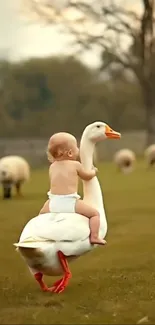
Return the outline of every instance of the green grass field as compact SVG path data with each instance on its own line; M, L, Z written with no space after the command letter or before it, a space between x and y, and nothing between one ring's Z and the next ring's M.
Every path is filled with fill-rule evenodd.
M73 276L68 287L65 292L59 295L41 292L37 284L33 279L23 261L15 250L12 244L17 241L24 224L31 218L37 214L46 197L46 193L48 189L48 173L46 169L34 171L30 182L23 187L24 195L22 199L13 198L9 201L0 200L0 241L1 245L0 254L0 324L117 324L135 324L140 323L155 324L155 170L148 170L141 161L133 173L125 176L118 173L113 165L107 164L100 166L99 177L102 186L108 223L107 247L97 248L92 252L78 259L70 265ZM46 282L51 285L55 279L47 277Z

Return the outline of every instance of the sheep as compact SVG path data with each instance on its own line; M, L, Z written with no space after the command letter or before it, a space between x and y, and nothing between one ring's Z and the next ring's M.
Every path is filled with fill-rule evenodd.
M146 149L144 153L147 163L149 167L153 166L155 163L155 144L150 145L147 149Z
M9 155L11 156L6 156L0 159L0 183L2 184L3 188L3 199L7 199L11 198L11 194L12 186L14 185L16 189L17 195L17 196L21 196L21 185L25 182L29 180L30 174L30 168L28 163L24 158L17 156L13 156Z
M122 149L118 151L117 151L114 156L114 161L118 168L124 173L128 173L133 171L134 163L136 159L134 152L129 149Z

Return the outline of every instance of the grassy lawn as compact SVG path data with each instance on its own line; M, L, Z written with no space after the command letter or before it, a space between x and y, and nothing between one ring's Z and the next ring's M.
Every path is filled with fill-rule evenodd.
M33 171L31 181L23 187L24 196L21 200L15 197L9 201L0 200L0 238L1 242L0 257L0 324L117 324L136 324L142 319L142 323L155 324L155 170L147 170L143 162L139 162L135 171L130 175L124 176L117 172L112 164L104 164L100 166L99 177L102 186L108 222L107 247L97 248L92 252L78 259L70 265L73 276L68 287L65 292L59 295L41 292L37 284L33 279L23 261L15 250L12 244L17 241L24 224L31 218L37 214L46 197L46 193L48 189L48 173L45 169ZM48 284L52 284L55 278L46 278Z

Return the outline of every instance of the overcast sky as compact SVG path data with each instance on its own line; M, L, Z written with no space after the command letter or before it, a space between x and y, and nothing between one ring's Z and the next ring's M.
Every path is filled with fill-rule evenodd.
M20 12L19 11L20 6L19 5L21 0L1 0L0 3L0 57L7 55L13 59L17 59L34 56L43 56L53 54L62 53L62 51L67 51L67 40L64 36L57 33L50 27L44 27L40 25L35 24L31 25L27 24L25 20L23 20ZM131 8L139 11L142 8L140 7L141 1L139 0L116 0L120 2L125 6L127 5ZM93 66L97 64L98 60L97 54L93 54L85 55L85 60L90 62Z

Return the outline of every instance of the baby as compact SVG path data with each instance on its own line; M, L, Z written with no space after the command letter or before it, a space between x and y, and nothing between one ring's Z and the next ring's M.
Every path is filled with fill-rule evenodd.
M49 198L44 205L40 212L41 213L55 212L60 213L77 213L85 216L90 219L89 223L90 227L90 242L93 244L99 244L103 245L107 242L98 237L99 233L100 219L99 212L92 207L84 203L84 202L77 193L78 185L78 176L83 180L87 181L92 179L96 174L97 170L98 169L94 168L88 172L84 170L82 165L77 159L79 155L79 150L77 146L77 142L75 137L68 133L61 132L53 135L49 140L47 152L48 158L51 163L49 170L50 186L50 191L48 192Z

